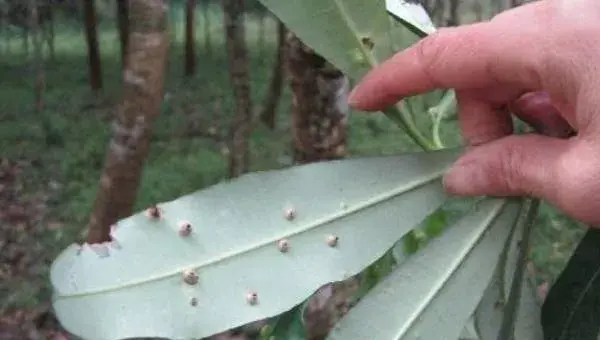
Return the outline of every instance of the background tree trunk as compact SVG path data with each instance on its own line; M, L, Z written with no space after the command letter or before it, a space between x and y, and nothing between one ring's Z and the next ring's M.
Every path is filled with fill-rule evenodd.
M100 182L100 187L89 223L88 243L108 242L110 226L123 217L131 215L140 181L140 177L150 144L152 123L159 114L163 93L164 75L168 49L167 4L165 0L130 0L130 34L126 69L124 71L124 97L114 123L114 130Z
M202 5L203 14L204 34L204 44L205 50L208 55L212 54L211 32L210 21L210 14L209 7L210 9L210 4L208 0L203 0Z
M231 145L229 154L228 177L231 178L236 177L248 171L249 161L248 139L250 134L252 117L252 108L250 88L250 82L248 54L246 46L245 37L244 9L243 0L222 0L223 5L228 62L230 78L235 98L236 106L235 118L231 127L230 134Z
M44 19L40 20L40 14L38 10L38 25L41 25L42 22L44 22L44 36L48 47L50 59L53 61L55 60L55 33L54 10L54 2L50 1L42 6ZM38 3L38 9L41 8Z
M277 39L277 52L276 59L273 65L273 69L267 97L262 111L260 115L260 119L269 129L273 130L275 129L277 108L280 101L285 70L286 48L286 40L287 30L284 24L278 20Z
M287 66L293 95L292 130L294 145L294 161L298 164L302 164L343 158L346 154L347 140L347 129L349 82L345 75L301 42L291 31L288 35ZM357 283L354 278L347 281L326 285L317 291L310 300L304 314L308 340L319 340L324 339L332 327L349 309L350 298L357 288Z
M195 74L196 66L195 39L195 0L186 0L185 38L185 61L184 74L187 78Z
M44 57L42 54L42 42L40 34L40 23L39 8L37 0L29 0L28 6L29 12L29 30L31 33L33 44L33 59L31 60L34 72L35 72L34 93L34 103L36 112L41 112L44 107Z
M346 134L347 117L349 110L347 99L349 88L349 81L340 71L305 45L294 35L294 34L288 33L288 72L291 84L293 101L293 116L292 130L294 145L294 160L298 163L308 163L317 161L344 158L346 151L347 132Z
M122 67L125 68L126 67L126 63L129 34L129 7L128 0L117 0L117 16L119 35L121 54L121 59Z
M28 6L29 8L29 28L32 36L33 46L33 55L32 64L35 71L34 100L36 112L40 113L43 109L43 96L45 85L44 62L42 51L42 44L40 33L40 22L38 0L29 0Z
M446 24L448 26L456 26L460 25L460 12L459 14L460 1L458 0L449 0L449 17Z
M95 92L99 91L102 87L101 67L100 54L97 33L97 18L94 4L94 0L84 0L84 21L86 41L88 50L88 63L91 89Z

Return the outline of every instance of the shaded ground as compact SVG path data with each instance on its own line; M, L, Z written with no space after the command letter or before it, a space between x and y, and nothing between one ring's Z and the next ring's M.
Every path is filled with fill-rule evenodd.
M48 207L47 203L53 193L51 189L44 192L39 192L28 194L24 191L23 184L22 169L31 165L24 162L17 162L4 158L0 162L0 280L2 284L0 288L0 295L16 299L36 299L36 296L25 296L29 293L37 295L35 291L27 291L26 286L45 287L45 274L51 261L40 240L45 239L46 228L60 227L60 223L55 222L45 223L48 215ZM0 315L0 340L9 339L51 339L56 340L67 339L65 335L51 313L49 303L43 303L35 307L14 309L10 312Z

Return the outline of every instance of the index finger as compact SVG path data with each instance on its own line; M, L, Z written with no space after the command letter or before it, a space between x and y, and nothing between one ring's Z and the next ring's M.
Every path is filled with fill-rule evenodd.
M513 12L509 19L486 22L450 28L444 28L425 38L406 50L400 52L368 73L360 82L351 94L350 102L354 107L364 110L380 110L395 103L401 98L443 88L468 89L494 87L501 85L507 85L528 91L540 90L540 77L537 70L541 56L539 44L531 44L539 31L535 24L518 18L523 16ZM519 8L512 11L523 10Z

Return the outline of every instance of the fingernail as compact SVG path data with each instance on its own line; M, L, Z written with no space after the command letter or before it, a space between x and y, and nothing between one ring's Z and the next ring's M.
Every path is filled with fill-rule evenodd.
M359 88L359 85L358 85L354 87L354 88L350 93L348 99L349 105L354 107L355 105L359 103L360 97L357 97L357 93Z
M482 175L480 167L474 162L463 162L457 161L446 173L443 178L443 185L448 192L458 195L478 195L481 188L485 186L485 179Z

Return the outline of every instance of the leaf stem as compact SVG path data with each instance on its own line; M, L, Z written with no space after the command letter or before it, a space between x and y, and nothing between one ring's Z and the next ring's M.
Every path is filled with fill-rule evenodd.
M388 108L384 109L383 112L386 116L401 127L417 145L426 151L431 151L436 150L435 145L426 138L420 131L412 119L410 114L406 108L400 103L395 106Z
M441 122L448 114L449 109L455 101L455 92L452 90L447 90L444 94L438 105L434 106L429 109L429 113L432 117L433 124L432 129L433 143L437 149L442 149L445 147L440 137L440 128Z

